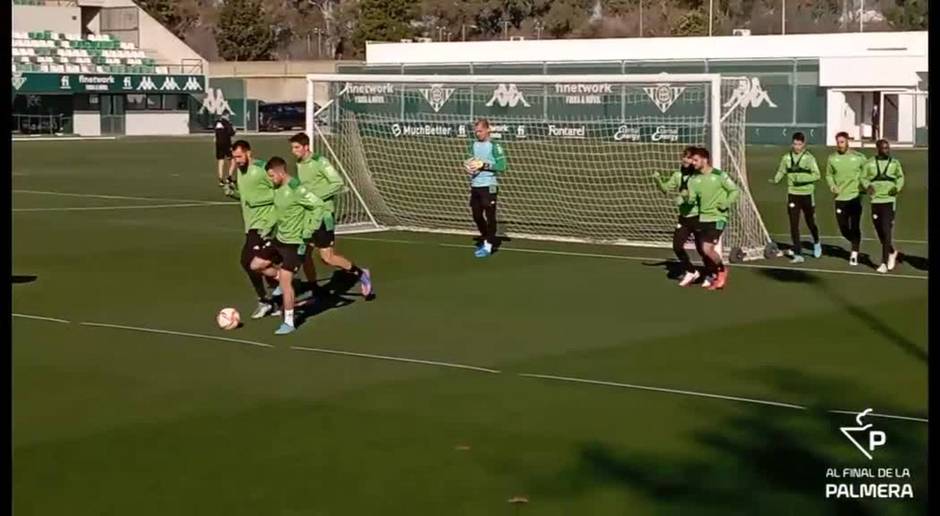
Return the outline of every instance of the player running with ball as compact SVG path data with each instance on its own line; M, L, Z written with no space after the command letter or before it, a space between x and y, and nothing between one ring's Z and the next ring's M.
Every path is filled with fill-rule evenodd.
M496 241L497 223L496 214L498 189L497 176L506 171L506 155L501 145L490 140L490 124L484 117L476 121L474 128L476 139L468 147L469 158L465 162L465 167L471 178L470 205L474 221L481 235L481 242L474 254L478 259L490 256Z
M289 175L286 162L278 157L272 157L265 166L266 172L270 180L277 188L274 194L273 203L276 219L273 241L267 242L260 256L255 256L251 264L251 268L270 278L277 279L283 296L283 324L276 330L275 335L285 335L295 331L294 320L295 292L293 286L293 279L304 263L303 254L307 245L307 239L320 224L325 211L325 203L301 184L298 179Z
M706 278L702 286L711 290L722 289L726 284L728 272L717 249L722 233L727 225L730 207L735 203L739 195L739 190L737 186L726 173L711 166L709 152L701 147L693 151L693 164L698 173L688 181L688 200L698 206L699 227L703 240L703 260L705 264Z
M678 212L678 219L673 238L673 249L679 261L684 273L679 285L683 287L687 287L699 278L700 274L693 265L685 249L685 245L691 235L694 239L696 249L701 257L705 256L701 234L698 229L699 221L698 206L688 198L688 184L691 178L698 173L693 164L693 154L696 148L689 146L683 152L680 170L676 171L667 179L662 178L659 172L654 172L653 177L657 185L664 193L677 192L675 202Z
M882 247L882 262L876 270L880 273L885 273L895 268L898 255L898 251L893 247L893 232L896 210L896 200L905 183L903 170L899 161L890 155L890 146L886 140L881 139L876 142L877 155L865 164L861 178L861 186L865 188L871 199L872 220Z

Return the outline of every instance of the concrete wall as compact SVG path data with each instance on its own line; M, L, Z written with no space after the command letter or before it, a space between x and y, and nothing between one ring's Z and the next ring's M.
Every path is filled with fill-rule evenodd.
M76 135L85 136L101 136L101 131L100 114L93 112L75 112L73 115L73 131Z
M61 33L81 34L81 9L77 7L55 6L25 6L13 5L13 30L20 32L33 32L46 30Z
M189 111L183 112L127 112L125 116L125 135L180 135L189 134Z
M854 87L877 88L902 87L915 88L919 86L920 80L918 73L928 69L927 57L926 52L921 56L860 57L821 58L819 62L819 85L823 87Z
M788 35L651 38L584 39L507 41L407 43L366 43L366 61L370 64L413 63L582 61L650 60L744 59L845 57L856 56L927 56L927 31L916 32L891 32Z
M309 73L335 73L337 61L271 61L267 62L211 62L208 66L208 78L226 78L239 77L245 80L247 98L257 99L267 102L279 102L302 101L306 99L306 83L303 77ZM326 101L327 94L326 85L319 85L315 93L315 101L321 104Z
M143 10L139 10L139 47L157 52L161 58L160 62L170 64L180 64L184 59L201 61L204 73L207 67L207 61Z

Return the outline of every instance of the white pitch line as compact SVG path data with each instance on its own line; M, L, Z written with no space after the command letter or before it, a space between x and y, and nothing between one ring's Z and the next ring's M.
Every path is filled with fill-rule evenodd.
M893 239L893 242L901 243L920 244L926 244L929 242L925 240L913 240L897 239ZM844 237L840 236L820 236L820 240L844 240ZM780 237L790 237L789 233L772 233L771 236ZM878 241L878 238L863 237L862 240L865 241Z
M495 374L499 374L500 371L486 368L461 364L435 361L380 355L316 348L303 347L299 346L291 346L290 349L297 350L339 355L403 362L420 364L470 370Z
M782 407L801 410L808 410L807 407L793 404L763 400L707 393L693 391L647 386L606 381L549 375L529 373L518 373L519 376L533 378L598 385L617 387L684 395L719 399Z
M71 322L63 319L54 318L50 317L40 316L25 314L12 313L11 316L15 317L53 322L68 324Z
M274 346L264 343L246 340L229 338L203 334L190 333L150 328L128 326L104 323L86 322L81 322L80 325L94 327L99 327L160 334L215 340L238 343L267 348L273 348Z
M925 418L920 418L905 416L901 416L886 414L881 414L872 412L866 415L869 417L877 417L910 421L929 423L929 420ZM833 410L829 410L830 413L854 415L858 415L861 411Z
M197 203L156 204L148 205L101 206L79 207L61 207L39 208L14 208L12 212L53 212L76 211L100 211L123 210L148 209L182 208L191 207L213 207L223 205L232 205L238 203L212 202L214 203L202 202Z
M166 198L131 196L77 193L37 190L19 189L12 189L13 193L44 195L72 197L126 200L156 201L186 203L221 204L238 204L234 202L218 201L213 201L194 199Z

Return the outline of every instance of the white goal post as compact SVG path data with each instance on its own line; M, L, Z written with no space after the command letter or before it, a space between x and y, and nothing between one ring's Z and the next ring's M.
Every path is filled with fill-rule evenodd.
M313 74L307 76L306 128L316 150L326 156L346 178L348 190L338 202L338 221L345 230L399 229L459 233L475 233L468 206L469 180L461 166L473 135L473 121L482 116L490 121L493 139L502 143L508 158L508 171L500 177L500 233L513 237L669 248L676 221L674 197L660 192L651 178L653 171L667 175L678 169L681 151L690 144L709 148L714 166L728 172L741 189L740 199L730 210L730 222L723 238L724 252L734 260L757 259L773 251L771 241L750 194L745 163L745 116L747 105L741 92L749 81L714 74L462 75ZM326 100L316 113L314 99Z

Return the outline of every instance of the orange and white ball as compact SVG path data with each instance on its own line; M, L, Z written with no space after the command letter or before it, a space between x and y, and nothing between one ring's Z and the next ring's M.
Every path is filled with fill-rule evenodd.
M232 330L238 327L240 323L240 314L235 308L224 308L217 314L217 323L220 328L224 330Z

